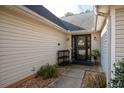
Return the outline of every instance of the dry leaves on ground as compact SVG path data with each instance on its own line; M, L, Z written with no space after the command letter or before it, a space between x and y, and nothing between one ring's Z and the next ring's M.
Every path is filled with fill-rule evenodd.
M16 86L16 88L41 88L48 87L49 84L56 80L56 78L50 78L45 80L40 76L36 77L38 78L33 78L29 80L27 80ZM58 68L59 74L60 76L64 73L65 69L66 68Z

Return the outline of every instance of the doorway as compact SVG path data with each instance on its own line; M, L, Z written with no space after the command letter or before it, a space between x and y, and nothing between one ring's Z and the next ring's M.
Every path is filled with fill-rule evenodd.
M85 35L73 35L72 38L72 61L79 62L91 62L91 35L89 34Z

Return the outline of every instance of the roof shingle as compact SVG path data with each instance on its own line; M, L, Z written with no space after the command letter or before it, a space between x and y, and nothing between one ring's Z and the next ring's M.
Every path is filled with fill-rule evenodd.
M86 29L84 30L92 29L94 23L93 19L94 21L94 13L93 12L89 12L89 13L80 14L76 14L71 16L66 17L62 17L61 20L63 20L65 23L65 21L74 25L81 28Z
M61 20L52 13L47 9L43 6L41 5L25 5L25 7L26 7L33 11L41 16L42 16L47 19L60 26L65 29L68 29L66 27Z
M58 25L63 28L67 30L73 31L80 30L84 30L91 29L93 26L93 18L94 20L93 15L94 15L93 12L81 14L76 14L71 16L59 18L57 17L47 9L43 6L41 5L25 5L25 7L26 7L33 11L41 16L42 16L47 19Z

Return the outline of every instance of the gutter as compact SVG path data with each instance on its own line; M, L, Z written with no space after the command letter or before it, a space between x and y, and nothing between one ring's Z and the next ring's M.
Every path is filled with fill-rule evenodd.
M63 28L52 22L38 14L24 6L15 6L18 8L32 15L41 19L40 21L44 22L44 23L57 29L61 31L62 32L69 34L71 32Z
M69 32L73 35L84 34L90 34L94 32L94 30L90 29L88 30L83 30L73 31Z

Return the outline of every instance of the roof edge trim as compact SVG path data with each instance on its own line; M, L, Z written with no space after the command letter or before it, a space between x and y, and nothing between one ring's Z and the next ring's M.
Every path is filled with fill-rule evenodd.
M69 31L61 27L47 19L36 13L28 8L24 6L16 6L19 8L25 11L26 12L30 13L30 14L39 18L44 21L41 22L43 22L51 26L52 26L57 29L61 31L61 32L68 33L69 33Z
M87 30L83 30L71 31L72 36L73 35L80 34L89 34L94 32L94 30L93 29L89 29Z

